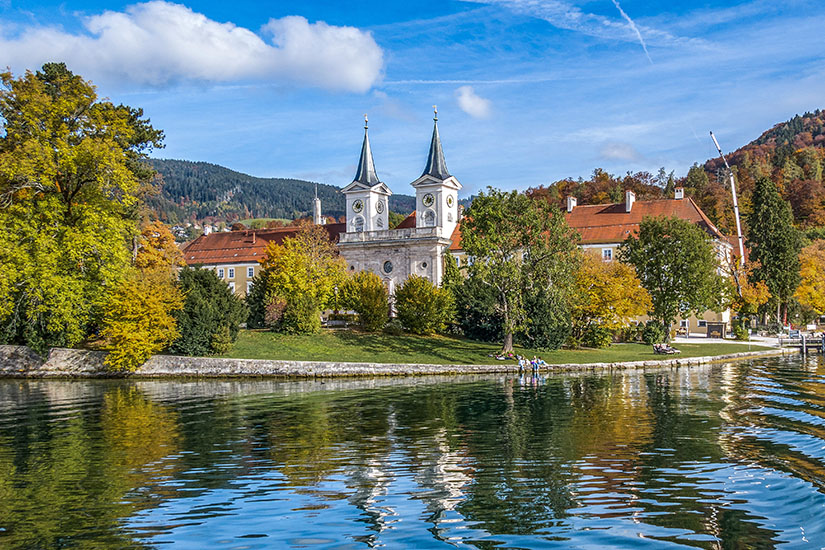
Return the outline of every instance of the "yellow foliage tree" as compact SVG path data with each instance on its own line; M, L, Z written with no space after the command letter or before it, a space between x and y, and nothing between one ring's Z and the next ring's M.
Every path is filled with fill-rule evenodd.
M583 260L575 276L575 292L572 307L573 330L570 338L575 342L581 342L588 330L598 327L606 331L616 331L627 327L633 318L646 314L652 307L650 295L642 286L633 267L621 262L604 262L590 254L584 254Z
M801 280L794 296L803 306L809 307L818 315L825 315L825 240L816 240L810 245L802 249L799 256L801 267L800 272Z
M262 262L263 270L262 274L268 293L267 304L278 302L284 303L282 316L276 326L289 332L315 332L320 329L320 312L330 306L334 298L335 288L345 279L345 263L338 255L337 250L323 226L304 224L294 237L285 238L281 245L270 242Z
M125 277L108 295L105 306L102 333L113 348L104 361L109 369L119 371L134 371L152 355L162 350L179 336L173 313L183 308L183 296L180 290L175 284L174 276L170 269L154 269L150 270L130 270Z
M757 262L748 262L743 268L740 264L737 257L731 255L728 267L728 271L730 275L730 282L733 290L729 308L738 315L740 325L746 316L756 314L760 306L768 302L771 296L768 286L762 281L752 281L752 272L760 266Z
M182 253L176 243L173 235L167 226L158 220L145 224L142 230L134 262L135 267L142 269L151 269L185 265Z

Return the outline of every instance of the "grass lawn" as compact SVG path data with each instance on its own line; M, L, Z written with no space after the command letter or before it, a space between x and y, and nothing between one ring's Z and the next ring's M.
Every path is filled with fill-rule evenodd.
M239 222L248 227L254 222L262 222L265 224L271 221L280 221L286 223L293 221L288 219L282 218L250 218L248 219L240 220Z
M493 364L497 361L487 355L500 350L499 345L443 336L420 337L416 336L392 336L381 333L372 334L349 330L336 329L310 335L287 335L262 331L241 330L235 347L223 357L258 359L399 363L452 364ZM550 364L610 362L661 359L668 356L654 355L651 346L640 344L616 344L606 349L559 350L548 352L517 348L517 353L531 357L536 354ZM758 347L749 348L748 344L722 343L708 344L680 344L675 346L683 352L678 357L692 357L724 354L763 349Z

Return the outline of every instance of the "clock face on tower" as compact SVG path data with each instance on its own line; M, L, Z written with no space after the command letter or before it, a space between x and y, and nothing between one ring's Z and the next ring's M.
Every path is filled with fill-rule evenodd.
M376 212L380 214L384 212L384 203L382 200L378 200L376 204Z
M428 193L423 196L422 201L423 205L426 207L431 207L434 203L434 196L430 193Z
M446 199L446 203L448 207L452 207L453 205L454 200L452 196L453 195L448 195Z
M358 199L353 202L352 207L353 212L358 213L360 213L363 209L363 204L362 200Z

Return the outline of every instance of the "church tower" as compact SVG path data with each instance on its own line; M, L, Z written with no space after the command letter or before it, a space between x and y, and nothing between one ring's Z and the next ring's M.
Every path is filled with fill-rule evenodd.
M379 180L376 172L368 135L368 120L365 114L365 131L359 163L354 180L342 190L346 200L346 232L378 231L388 229L388 200L392 193L386 185Z
M448 172L437 126L437 109L434 105L434 126L427 163L423 174L410 184L415 188L416 196L416 227L441 227L441 235L449 238L458 223L458 192L462 187L458 180Z

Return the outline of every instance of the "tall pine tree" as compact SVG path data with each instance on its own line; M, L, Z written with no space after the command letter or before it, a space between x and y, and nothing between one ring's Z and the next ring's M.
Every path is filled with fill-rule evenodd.
M799 254L802 244L799 232L793 225L793 217L790 204L781 197L774 182L767 177L757 179L752 197L752 210L748 219L749 230L747 242L749 247L751 260L759 264L753 274L755 280L763 281L767 286L772 296L771 306L775 306L777 322L784 322L787 316L787 304L792 297L800 281L800 271Z

